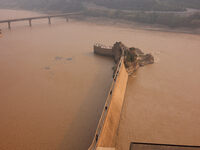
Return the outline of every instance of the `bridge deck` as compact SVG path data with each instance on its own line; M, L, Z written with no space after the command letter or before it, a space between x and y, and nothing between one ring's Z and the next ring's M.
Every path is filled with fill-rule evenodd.
M51 15L42 16L32 17L24 18L12 19L4 20L0 20L0 23L15 22L19 21L32 20L39 19L50 18L61 17L65 17L71 15L77 15L81 13L65 13L67 14L63 14Z
M65 17L68 22L68 17L73 15L77 15L81 14L81 12L77 12L75 13L69 13L61 14L53 15L39 16L35 17L21 18L14 19L0 20L0 24L3 23L8 23L8 27L10 30L11 26L11 23L14 22L25 21L29 21L29 26L33 26L32 25L31 21L33 20L40 19L47 19L49 20L49 24L51 24L51 18L61 17Z

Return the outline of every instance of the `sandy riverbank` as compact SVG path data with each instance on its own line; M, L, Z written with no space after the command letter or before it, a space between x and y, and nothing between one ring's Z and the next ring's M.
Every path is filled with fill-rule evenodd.
M129 28L142 30L153 31L166 32L179 33L196 34L200 34L200 28L196 29L190 28L171 28L166 26L155 24L144 24L131 21L120 19L113 19L105 17L94 17L82 16L79 16L72 18L77 21L81 21L87 23L91 23L91 24L113 26L124 28Z

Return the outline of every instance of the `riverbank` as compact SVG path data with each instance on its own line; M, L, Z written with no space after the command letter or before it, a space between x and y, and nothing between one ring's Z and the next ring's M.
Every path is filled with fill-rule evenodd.
M143 30L152 31L168 32L175 33L182 33L191 34L195 34L199 35L200 33L200 28L195 29L191 28L171 28L166 26L160 25L155 25L157 24L151 25L153 24L147 24L130 21L121 19L113 19L105 17L94 17L84 16L81 16L73 18L75 21L80 21L85 23L89 23L97 25L99 25L114 26L122 28L127 28Z
M93 17L86 15L80 15L78 16L72 17L71 20L98 25L114 26L122 28L129 28L142 30L153 31L168 32L179 33L196 34L200 34L200 27L198 28L193 28L175 27L169 27L164 25L154 24L150 24L140 23L123 19L104 17L100 16L101 17ZM44 15L46 15L59 14L63 12L59 11L47 11L37 10L33 11L27 10L23 10L25 14L21 14L21 16L28 17L32 14L35 14L35 16L43 14ZM10 14L14 14L11 12L18 11L23 11L17 8L15 9L0 9L6 11L10 11ZM16 17L15 15L10 15L9 19L17 18ZM1 18L1 20L3 19L7 19L9 18ZM84 14L84 12L82 13Z

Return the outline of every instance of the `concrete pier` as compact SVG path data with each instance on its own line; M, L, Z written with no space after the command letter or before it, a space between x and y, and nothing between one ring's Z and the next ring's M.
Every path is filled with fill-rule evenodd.
M50 26L51 22L51 17L48 17L48 23Z
M12 22L8 21L8 29L11 29L11 23Z
M29 19L29 26L31 27L32 26L32 22L31 21L33 20Z

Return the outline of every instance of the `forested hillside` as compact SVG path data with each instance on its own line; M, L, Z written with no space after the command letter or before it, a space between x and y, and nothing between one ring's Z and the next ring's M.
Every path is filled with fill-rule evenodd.
M44 10L44 11L48 10L65 11L80 11L82 8L82 4L81 0L0 0L0 7L3 8L19 8L31 10Z
M21 7L29 9L45 9L68 10L74 10L83 9L83 6L82 8L84 2L90 3L94 3L97 5L103 6L109 8L128 10L146 10L167 11L183 11L187 8L191 8L200 9L200 0L0 0L0 6L3 7L3 6L10 7Z
M0 8L14 8L34 10L47 11L56 11L65 12L78 11L82 11L84 15L88 16L99 17L107 17L115 19L122 19L148 24L156 24L165 25L171 27L183 27L196 28L200 27L200 0L0 0Z
M191 8L200 9L200 0L95 0L95 2L96 4L111 8L121 9L132 10L148 10L165 11L182 11L186 9L187 8Z

